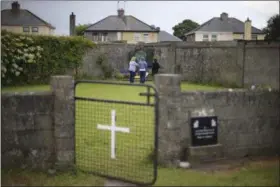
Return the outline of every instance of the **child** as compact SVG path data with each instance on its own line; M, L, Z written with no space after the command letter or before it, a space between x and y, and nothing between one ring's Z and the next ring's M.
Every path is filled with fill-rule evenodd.
M129 68L130 76L129 81L130 79L130 83L134 83L134 79L136 70L136 68L138 65L136 62L136 57L132 57L129 63Z
M140 79L140 83L145 83L146 77L147 66L147 62L146 62L144 57L141 57L139 63L139 67Z

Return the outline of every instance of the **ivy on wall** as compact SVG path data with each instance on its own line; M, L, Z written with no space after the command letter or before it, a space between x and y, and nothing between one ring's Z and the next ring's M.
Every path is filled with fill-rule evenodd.
M48 83L51 75L65 74L69 70L73 72L81 66L83 57L86 51L87 50L95 46L93 42L85 38L77 36L73 37L61 36L54 36L30 35L12 33L2 30L1 43L2 44L1 51L1 81L3 86L12 85L20 85L31 84Z
M154 55L154 49L150 47L136 46L136 48L129 52L128 55L128 60L132 59L130 58L134 56L137 58L138 61L140 58L140 57L144 57L149 65L151 65L153 63Z
M105 79L112 78L114 74L114 68L109 64L108 59L104 54L100 54L102 55L98 56L97 61L96 59L96 64L100 67L103 73L103 79Z

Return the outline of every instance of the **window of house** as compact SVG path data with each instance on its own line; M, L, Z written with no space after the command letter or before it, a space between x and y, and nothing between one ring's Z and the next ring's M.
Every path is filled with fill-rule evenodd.
M38 32L38 27L32 27L32 32Z
M256 34L252 34L252 40L257 40L257 35Z
M98 41L98 33L92 33L93 39L93 41Z
M206 34L204 34L203 37L203 41L209 41L208 35Z
M145 42L148 42L149 40L149 34L148 33L144 33L143 36Z
M212 34L211 39L213 41L217 41L217 35L216 34Z
M30 32L30 31L29 27L23 27L23 32Z
M103 33L102 36L102 41L108 41L108 33Z
M135 33L134 35L134 39L137 43L138 42L141 40L141 35L139 33Z
M99 32L97 39L98 37L97 41L102 41L103 35L100 33Z

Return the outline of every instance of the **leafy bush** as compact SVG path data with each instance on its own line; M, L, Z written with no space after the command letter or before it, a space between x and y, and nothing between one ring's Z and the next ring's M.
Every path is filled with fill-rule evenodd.
M129 52L128 55L128 61L130 61L131 57L135 56L138 60L139 59L141 55L142 56L146 59L146 63L147 62L149 66L153 63L154 55L155 57L154 50L154 49L150 47L145 47L139 48L141 47L136 47L136 48Z
M110 64L108 61L107 57L103 54L102 54L99 56L98 57L96 61L96 64L100 67L103 73L103 78L105 79L112 78L114 73L114 69Z
M114 78L115 76L115 79L119 80L123 80L128 77L128 76L119 72L116 72Z
M2 31L1 42L2 46L1 51L1 71L2 75L1 77L2 85L14 85L31 84L48 83L51 75L65 74L70 71L73 72L81 65L83 56L87 49L94 47L94 43L89 40L82 37L72 37L60 36L62 37L53 36L31 35L10 33L6 31Z

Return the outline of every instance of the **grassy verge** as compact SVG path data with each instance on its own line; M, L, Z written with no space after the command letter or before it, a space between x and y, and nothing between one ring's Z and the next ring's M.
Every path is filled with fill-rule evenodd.
M1 92L21 92L38 91L48 91L50 90L50 86L48 85L29 85L27 86L22 86L6 87L2 88ZM181 89L184 91L188 91L203 90L208 91L206 90L211 90L224 89L223 87L215 86L203 85L195 84L184 82L182 82L181 85ZM151 84L153 85L155 84L151 81L149 81L145 83L147 84ZM126 81L114 81L116 82L129 83Z
M275 162L265 163L254 163L245 167L236 169L232 171L223 171L212 173L208 173L200 171L160 168L159 170L158 179L155 186L172 186L170 185L179 186L279 186L279 163ZM63 173L53 176L49 176L48 174L37 172L13 170L10 171L2 170L1 175L3 186L17 186L21 185L26 186L92 186L103 186L105 179L91 175L82 173L78 173L76 176L68 173Z
M14 170L2 170L1 173L1 182L2 186L102 186L104 183L104 179L102 178L87 174L81 173L77 173L77 175L74 175L70 173L61 173L54 175L53 176L43 172L37 172L25 170L21 170L18 169Z
M188 170L178 169L159 169L159 176L156 185L161 186L167 186L171 185L178 186L275 186L279 185L279 161L277 162L272 162L268 163L264 162L260 164L261 163L252 163L246 166L241 168L237 168L233 170L229 170L214 172L208 172Z

